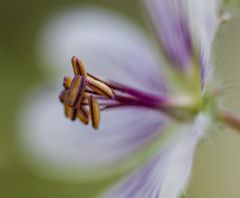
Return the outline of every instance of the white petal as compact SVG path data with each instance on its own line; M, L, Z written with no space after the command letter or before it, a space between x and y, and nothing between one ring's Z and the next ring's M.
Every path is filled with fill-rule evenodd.
M210 57L212 43L218 28L220 20L219 16L221 7L221 0L151 0L144 0L155 27L156 32L159 37L168 57L171 62L184 69L189 67L189 63L194 58L192 51L196 53L200 60L202 83L204 86L212 74L212 70ZM192 67L194 64L190 64Z
M209 121L208 117L202 114L203 115L199 115L194 124L193 127L188 126L183 128L180 127L177 132L178 136L168 145L159 153L152 158L146 165L136 171L130 176L102 197L117 198L124 198L133 197L131 198L146 197L153 198L157 197L162 198L176 198L180 196L184 191L190 175L196 147L198 142L202 138L206 131L209 126Z
M155 89L158 93L164 88L164 83L160 72L159 63L155 52L143 31L128 19L122 15L98 8L87 8L76 9L78 8L66 10L52 17L48 23L44 28L39 41L41 58L48 61L43 65L47 66L47 69L54 70L54 75L59 77L56 73L61 75L70 74L71 69L70 60L73 55L78 56L84 63L88 72L108 78L142 89L149 91Z
M57 97L56 89L42 89L36 88L34 92L31 92L25 101L20 116L21 129L20 139L28 159L36 164L38 169L43 169L44 171L39 173L55 177L66 177L70 179L75 179L94 176L102 176L113 171L113 170L108 168L114 167L115 171L120 171L122 164L127 163L132 154L136 154L143 145L160 134L158 128L161 127L164 119L160 113L145 109L121 110L110 112L103 112L100 125L100 129L96 131L89 126L83 126L78 122L71 122L64 117L63 108ZM104 169L108 169L108 171L103 172Z
M198 46L198 52L200 57L200 61L201 67L203 86L211 79L213 74L213 70L211 57L212 44L220 23L220 13L222 2L222 0L210 0L212 1L204 0L197 0L193 1L191 0L187 0L189 9L189 15L193 38L193 42Z
M220 20L219 16L220 14L221 4L222 0L210 0L212 1L204 0L194 0L196 1L187 0L187 4L188 6L190 23L192 28L193 34L193 36L197 39L201 40L206 40L206 42L211 44L213 40L219 25Z
M186 1L184 0L144 0L147 10L152 20L153 25L159 40L163 47L163 51L164 51L170 63L174 64L177 68L183 71L188 71L189 67L191 67L191 62L193 53L193 49L191 41L191 35L189 27L189 21L188 17Z

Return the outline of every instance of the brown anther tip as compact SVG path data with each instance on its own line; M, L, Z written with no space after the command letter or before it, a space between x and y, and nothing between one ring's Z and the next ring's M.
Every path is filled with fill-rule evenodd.
M70 78L72 77L65 76L63 80L63 86L65 90L68 90L71 84L72 79Z
M62 90L59 96L59 99L61 103L64 103L66 96L66 91L64 90Z
M78 111L79 110L72 108L70 108L70 113L69 117L72 121L76 120L78 113L77 115Z
M84 67L82 62L75 56L73 56L71 60L73 68L74 74L76 75L78 74L85 77L87 76L87 74Z
M64 105L64 112L66 117L73 121L76 120L78 113L77 115L78 111L79 110L70 107L67 103L67 99L65 96Z
M71 62L72 60L72 65L76 63L75 62L79 59L75 56L72 56Z
M89 123L89 114L90 114L87 108L83 106L81 106L80 108L79 106L78 113L78 117L81 122L86 125L90 124Z
M100 120L100 109L97 99L95 98L91 95L89 98L89 106L91 118L92 123L92 127L95 129L98 129L99 128Z

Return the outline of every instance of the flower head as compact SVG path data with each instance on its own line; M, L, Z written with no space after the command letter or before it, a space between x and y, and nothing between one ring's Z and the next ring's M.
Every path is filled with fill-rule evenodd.
M56 56L59 60L59 54L76 55L78 50L71 50L73 45L78 45L82 50L84 63L74 55L71 60L74 75L63 79L63 89L60 94L59 98L64 107L66 116L72 120L77 120L88 126L91 122L92 127L81 128L77 133L80 137L76 138L75 134L69 137L75 144L73 149L67 152L74 154L73 158L78 158L75 166L80 166L93 174L105 168L115 167L124 161L131 161L134 155L138 157L133 166L140 166L124 180L111 190L104 194L105 197L151 197L172 198L179 197L184 190L189 178L197 144L204 136L213 123L222 119L229 124L239 122L226 114L219 113L219 107L212 69L211 51L213 41L221 20L220 13L220 1L216 0L209 1L205 0L171 0L145 0L145 4L158 40L166 59L167 68L156 54L156 51L145 36L126 22L119 21L95 12L90 18L92 23L84 23L88 30L86 34L82 33L87 29L77 26L79 16L66 20L70 33L65 39L66 43L54 40L54 48L60 51ZM59 148L49 149L60 156L65 153ZM101 23L111 20L115 21L105 26ZM90 55L84 58L84 52ZM53 33L61 32L61 28ZM98 129L99 133L92 133ZM79 149L75 149L79 145Z
M167 1L151 0L145 2L151 18L158 39L169 63L175 70L174 77L181 80L181 86L174 89L169 86L164 89L168 90L164 92L159 92L154 95L150 94L146 91L134 88L121 82L116 82L112 80L106 80L87 73L82 63L75 57L72 58L72 64L75 75L69 86L64 85L65 90L62 91L60 97L65 106L65 109L71 109L75 116L70 115L70 119L75 119L79 115L81 118L82 108L89 107L85 114L91 120L93 128L98 129L100 121L100 111L127 108L143 108L142 113L145 111L155 111L166 116L171 119L176 119L181 121L185 127L186 123L191 126L183 132L178 129L179 137L170 142L157 152L148 158L149 162L145 162L145 164L124 182L119 185L114 191L106 194L106 196L115 197L176 197L180 195L183 190L190 174L191 167L196 146L198 142L205 134L209 126L210 120L215 120L215 112L217 104L214 95L214 84L210 84L211 79L206 76L210 74L211 61L210 56L212 43L220 21L219 12L219 1L215 0L208 4L207 1L193 1L177 0ZM140 68L147 68L152 73L152 77L156 75L149 65L139 64L136 62L134 66L139 68L131 75L140 75L142 71ZM144 131L144 138L151 140L152 137L148 135L149 131ZM164 84L170 84L172 79L166 78ZM130 68L126 68L127 72L131 73ZM152 85L150 90L155 90Z

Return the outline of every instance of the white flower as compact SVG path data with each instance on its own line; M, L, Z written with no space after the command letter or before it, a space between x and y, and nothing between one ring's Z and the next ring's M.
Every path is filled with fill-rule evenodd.
M44 87L36 91L35 98L30 98L24 107L26 113L22 116L23 131L21 138L29 152L40 166L45 168L45 174L72 178L101 176L127 168L123 165L127 162L128 168L139 166L132 174L103 196L116 198L141 197L150 197L173 198L178 197L184 190L189 178L197 144L206 133L212 122L216 120L215 112L218 107L213 91L212 81L213 77L211 57L211 46L219 24L218 16L220 1L214 0L210 1L204 0L145 0L145 4L159 42L166 57L167 63L172 66L177 83L166 77L160 69L165 67L152 43L141 29L124 17L108 11L95 8L75 9L55 16L47 26L40 41L40 50L42 59L46 60L47 68L57 77L64 74L70 74L68 70L69 58L74 55L80 56L89 72L114 81L108 84L106 80L102 82L114 90L116 96L108 100L129 108L121 108L102 114L101 125L97 134L90 126L86 127L65 120L56 99L56 88L48 89ZM170 118L176 117L185 121L168 126ZM104 99L100 93L96 94L99 100ZM99 103L107 108L111 103ZM124 97L124 101L119 100L118 96ZM90 83L86 78L85 83ZM119 85L114 82L124 83ZM118 86L123 87L121 91ZM68 87L66 91L72 90Z

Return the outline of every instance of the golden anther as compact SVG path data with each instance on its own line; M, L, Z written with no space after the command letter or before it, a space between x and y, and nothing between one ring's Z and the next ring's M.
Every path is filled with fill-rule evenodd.
M75 56L73 56L71 60L73 68L74 74L76 75L80 75L86 77L87 77L87 74L82 62Z
M77 111L78 113L77 109L72 108L68 105L67 101L67 97L64 102L64 109L65 115L66 117L72 119L70 120L75 120L77 116Z
M79 106L78 113L78 117L81 122L87 125L89 122L89 112L87 108L83 106L81 106L80 108Z
M110 98L114 98L114 94L112 89L108 86L102 82L99 81L89 76L87 76L87 83L89 87L97 93L105 97Z
M81 104L88 104L89 98L90 95L88 93L84 92L83 97L81 101Z
M64 89L67 90L68 90L71 84L72 79L70 78L72 77L64 77L63 84Z
M66 96L66 91L64 90L62 90L59 96L59 101L60 99L61 103L64 103Z
M84 76L76 75L75 76L72 81L69 89L68 90L67 94L68 100L68 105L71 107L76 108L80 105L86 86L86 78Z
M72 121L76 120L78 113L77 115L78 111L77 109L70 108L70 118Z
M95 98L91 95L89 98L89 106L91 118L93 128L97 129L99 128L100 118L100 110L98 102L96 98Z

